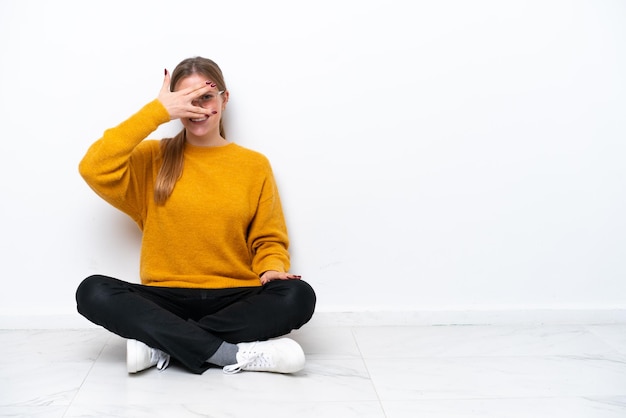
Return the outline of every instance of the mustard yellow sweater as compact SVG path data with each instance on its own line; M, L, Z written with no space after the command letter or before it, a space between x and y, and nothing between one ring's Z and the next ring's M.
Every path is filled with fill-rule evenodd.
M160 125L170 120L168 113L159 101L154 100L117 127L106 130L103 136L90 147L79 165L79 171L91 188L105 200L131 217L143 232L140 265L140 276L143 284L168 287L219 288L260 286L259 275L268 270L285 271L289 270L288 236L280 201L270 164L263 155L233 143L218 147L198 147L186 144L182 177L177 182L172 194L164 205L156 205L153 198L154 183L161 163L160 140L143 140Z

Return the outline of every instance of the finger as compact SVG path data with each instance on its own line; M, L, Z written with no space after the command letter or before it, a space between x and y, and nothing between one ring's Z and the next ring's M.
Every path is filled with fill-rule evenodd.
M183 96L189 97L196 98L210 91L217 91L217 85L210 81L205 81L207 82L176 91Z
M206 109L202 107L197 106L189 105L180 116L182 118L192 118L201 117L206 115L210 115L213 113L211 109Z
M169 73L167 69L165 69L164 72L164 81L161 90L163 92L168 92L170 91L169 87L170 83L170 77Z

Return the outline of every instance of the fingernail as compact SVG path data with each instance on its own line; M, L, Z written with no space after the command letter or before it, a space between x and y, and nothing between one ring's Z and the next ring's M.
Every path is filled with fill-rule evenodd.
M218 112L214 110L213 112L212 110L212 114L217 114Z
M168 73L167 69L164 70L164 75L167 75Z
M211 84L211 87L216 87L216 84Z

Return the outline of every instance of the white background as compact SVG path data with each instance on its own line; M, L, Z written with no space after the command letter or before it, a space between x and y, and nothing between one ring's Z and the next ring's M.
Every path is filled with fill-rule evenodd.
M301 274L317 289L319 312L545 309L626 309L626 122L626 1L397 1L134 1L0 0L1 260L0 315L75 315L74 291L84 277L98 272L137 282L140 234L133 222L98 198L78 176L77 164L91 143L158 95L165 69L192 55L213 58L222 67L232 96L226 118L228 139L268 155L276 172L292 240L293 272ZM157 138L177 132L180 126L170 122L151 136Z

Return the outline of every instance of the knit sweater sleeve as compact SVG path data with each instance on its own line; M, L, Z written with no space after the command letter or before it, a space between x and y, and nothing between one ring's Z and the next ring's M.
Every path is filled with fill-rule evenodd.
M106 130L101 138L91 145L79 165L79 172L90 187L107 202L129 215L142 228L142 219L145 213L146 187L151 170L151 166L154 159L152 155L154 147L139 146L146 137L160 125L170 120L168 112L158 100L154 100L146 105L139 111L116 127Z
M252 269L259 276L266 271L271 270L282 272L290 271L290 258L288 250L289 244L288 234L278 190L271 168L268 163L266 175L256 213L249 227L248 241L252 258Z

